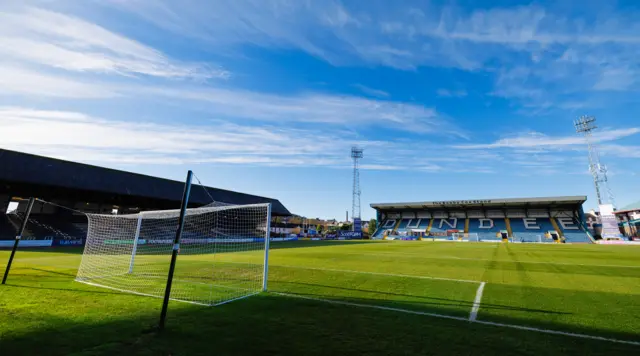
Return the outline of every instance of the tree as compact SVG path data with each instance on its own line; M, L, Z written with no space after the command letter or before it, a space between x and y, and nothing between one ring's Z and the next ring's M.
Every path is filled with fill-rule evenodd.
M316 229L318 233L322 233L324 229L324 226L320 224L318 224Z
M376 229L377 221L376 219L372 219L369 221L368 232L370 236L374 234Z
M340 226L340 230L344 231L348 231L351 230L351 225L349 224L343 224Z

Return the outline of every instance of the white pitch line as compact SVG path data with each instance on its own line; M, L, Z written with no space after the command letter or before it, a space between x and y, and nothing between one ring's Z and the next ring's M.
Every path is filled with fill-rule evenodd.
M423 312L399 308L388 307L376 305L363 304L350 302L317 298L310 297L294 294L285 293L279 292L269 292L269 293L283 296L293 298L303 299L315 301L319 301L332 304L360 307L367 308L390 311L398 312L410 314L435 317L440 318L456 320L463 321L467 321L467 319L465 318L433 313Z
M479 310L482 297L484 288L486 283L482 282L479 286L477 290L472 309L470 313L469 320L472 321L476 321L477 317L478 311Z
M640 268L640 266L600 264L584 264L568 263L556 262L534 261L523 261L503 260L499 260L475 258L468 258L452 256L435 256L412 253L347 253L341 252L341 254L352 254L362 256L362 255L369 256L380 256L389 257L396 256L431 259L442 259L446 260L450 259L457 260L483 261L496 262L531 264L562 265L573 266L600 267L630 268Z
M543 329L525 326L499 323L475 320L470 320L466 318L433 313L423 312L405 309L364 304L316 298L287 293L273 292L268 293L288 297L323 302L332 304L383 310L438 318L462 321L498 327L508 328L531 331L549 334L604 341L637 346L640 346L640 342L615 339L583 334L571 333L547 329Z
M296 268L301 269L314 270L346 273L365 274L387 276L393 277L414 278L421 279L438 280L458 282L469 283L483 283L485 282L474 280L468 280L439 277L424 276L414 275L398 274L386 273L375 272L361 271L352 270L334 269L320 268L300 266L284 265L271 265L271 267L275 267Z

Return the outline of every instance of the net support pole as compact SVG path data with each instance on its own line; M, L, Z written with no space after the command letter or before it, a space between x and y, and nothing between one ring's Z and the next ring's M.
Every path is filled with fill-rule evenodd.
M3 276L2 283L4 285L8 277L15 254L27 224L32 208L34 204L34 198L30 198L28 204L28 205L24 219L22 222L19 233L15 238L14 244L10 255L8 263Z
M133 271L134 264L137 251L137 246L138 244L141 227L142 219L142 213L138 213L138 218L136 230L133 245L131 258L130 260L129 273L130 275Z
M172 250L172 256L165 291L161 314L160 318L159 329L162 330L164 329L169 299L170 299L171 289L175 266L179 249L181 236L183 231L185 220L186 211L190 194L193 173L190 169L187 175L180 211L178 225Z
M263 285L262 287L263 291L267 291L268 271L268 264L270 244L271 222L271 203L269 203L267 207L267 221L266 225L265 244L264 258L263 277Z

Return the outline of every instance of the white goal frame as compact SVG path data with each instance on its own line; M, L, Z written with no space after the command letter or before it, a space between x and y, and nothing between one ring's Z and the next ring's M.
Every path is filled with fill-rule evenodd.
M208 206L186 210L187 225L179 248L187 255L177 258L177 274L171 294L172 300L210 306L218 305L244 298L267 290L271 221L271 203L260 204ZM177 223L178 210L164 210L124 215L87 214L89 225L85 247L76 278L78 282L134 294L162 298L171 256Z

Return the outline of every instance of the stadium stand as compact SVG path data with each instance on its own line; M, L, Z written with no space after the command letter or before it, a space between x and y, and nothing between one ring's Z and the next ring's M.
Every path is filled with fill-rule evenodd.
M177 181L45 157L0 149L0 231L0 240L15 239L26 205L25 197L35 197L55 204L44 204L36 202L23 236L35 239L78 239L86 236L87 220L82 214L71 215L68 210L59 208L56 204L84 212L110 214L114 209L121 213L136 213L140 211L177 209L180 205L185 183ZM272 216L290 216L291 214L281 202L274 199L209 187L195 186L191 191L189 207L197 207L209 204L213 201L234 204L249 204L272 203ZM18 202L17 214L5 214L11 202Z
M448 201L370 204L377 211L377 221L383 221L372 238L382 238L386 232L394 228L396 221L400 221L397 226L398 232L411 231L413 221L422 220L417 224L436 240L449 240L461 233L477 234L479 240L490 241L502 240L500 233L514 242L556 242L585 243L594 242L584 229L587 219L582 206L586 200L586 196L568 196L564 197L553 197Z

